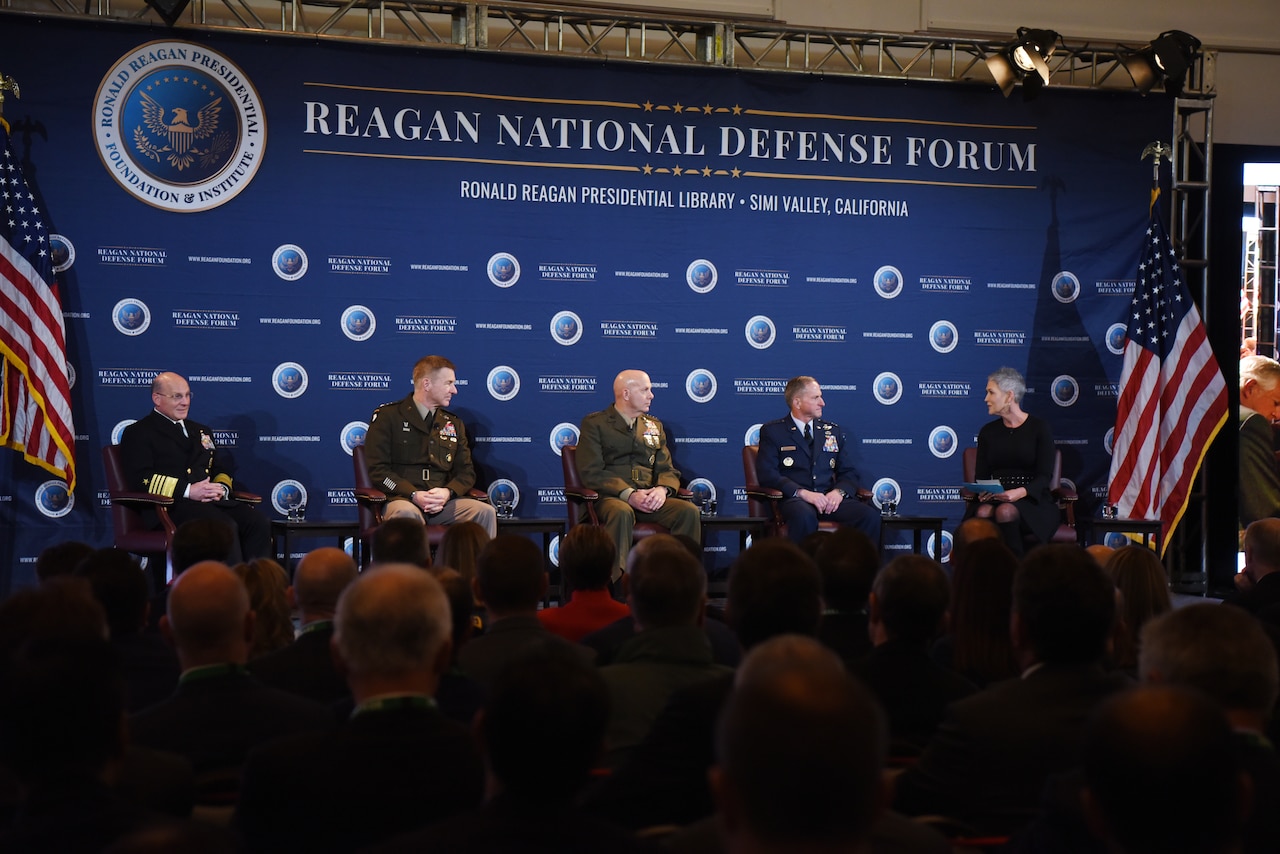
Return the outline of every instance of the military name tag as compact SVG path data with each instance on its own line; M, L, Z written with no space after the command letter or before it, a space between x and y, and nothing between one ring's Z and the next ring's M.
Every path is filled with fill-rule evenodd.
M797 446L782 446L779 451L786 452L793 452L797 450Z

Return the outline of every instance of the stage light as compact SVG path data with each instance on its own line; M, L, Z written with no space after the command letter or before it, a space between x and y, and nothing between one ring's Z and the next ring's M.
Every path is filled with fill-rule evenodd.
M986 59L986 63L1003 95L1008 98L1016 82L1022 81L1024 100L1030 100L1037 96L1042 88L1048 85L1050 73L1047 61L1054 54L1060 35L1053 30L1018 28L1015 40L997 53Z
M173 27L189 4L190 0L146 0L146 5L158 13L168 26Z
M1191 67L1201 46L1200 40L1184 31L1172 30L1163 32L1146 47L1125 58L1124 63L1140 93L1146 94L1163 79L1166 92L1175 96L1181 94L1188 71Z

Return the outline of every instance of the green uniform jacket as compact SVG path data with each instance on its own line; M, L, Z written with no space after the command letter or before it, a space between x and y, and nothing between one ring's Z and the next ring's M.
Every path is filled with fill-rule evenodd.
M577 468L584 485L605 497L618 498L625 489L645 489L655 486L663 486L671 496L679 490L679 471L673 468L664 430L659 420L643 413L639 415L633 428L628 428L625 420L612 405L607 409L587 415L581 423L576 455Z
M463 422L454 414L441 408L435 409L430 424L422 419L411 395L402 400L380 406L372 415L366 436L365 456L373 486L386 492L391 497L408 499L413 491L447 487L456 496L465 496L477 481Z

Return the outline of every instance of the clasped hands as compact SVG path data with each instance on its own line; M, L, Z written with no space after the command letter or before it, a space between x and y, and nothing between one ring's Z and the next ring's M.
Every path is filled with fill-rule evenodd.
M432 489L415 491L412 496L413 503L425 514L430 515L440 512L453 494L446 487L437 487Z
M652 513L662 507L667 498L667 492L665 488L660 486L656 486L646 489L636 489L627 497L627 503L636 510Z
M978 499L981 502L1014 502L1026 497L1028 493L1024 487L1017 487L1013 489L998 493L993 493L985 492L979 494Z
M835 512L843 502L845 496L838 490L834 489L825 493L802 489L797 492L797 497L814 506L820 514L830 514Z
M219 501L228 496L228 492L222 484L214 483L208 477L198 482L194 482L189 485L187 497L191 500L201 502L208 502Z

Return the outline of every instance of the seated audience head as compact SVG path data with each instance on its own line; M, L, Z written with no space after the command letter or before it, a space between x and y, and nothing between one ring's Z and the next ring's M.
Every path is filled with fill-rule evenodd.
M1018 567L1017 559L1000 538L985 538L969 543L957 563L956 552L952 552L953 570L951 616L951 629L954 640L954 666L956 670L986 684L1014 675L1016 671L1009 629L1014 580Z
M879 644L889 640L923 646L931 642L942 630L947 611L950 593L948 581L940 566L933 559L920 555L909 554L895 557L876 576L869 599L869 622L874 641Z
M610 711L609 693L601 674L570 647L546 644L528 655L515 659L502 669L475 724L493 779L506 792L526 800L551 803L566 802L587 782L589 774L602 757Z
M236 544L237 532L233 524L225 520L213 518L201 518L187 521L177 527L172 542L173 570L176 575L199 562L205 561L228 562Z
M1244 617L1235 609L1208 603L1188 604L1153 618L1142 629L1139 659L1139 675L1142 682L1184 685L1195 688L1220 704L1227 712L1236 726L1259 732L1266 727L1280 693L1280 678L1275 647L1258 621Z
M15 654L24 643L49 639L106 640L109 630L104 609L94 598L90 587L83 579L71 577L57 577L40 585L22 588L0 601L0 665Z
M452 655L455 661L462 646L470 637L474 627L473 616L474 597L472 591L473 584L462 577L457 570L436 564L430 571L441 585L449 605L452 624L451 636L452 648Z
M160 630L175 647L183 670L206 665L229 663L244 664L248 659L253 636L255 619L249 603L249 594L242 580L225 564L205 560L190 567L174 580L167 601L167 612L160 622Z
M1000 530L993 520L989 518L975 516L964 520L958 525L953 535L953 544L950 554L950 563L954 572L964 557L965 553L971 545L981 540L1001 539Z
M1099 662L1105 653L1116 610L1115 589L1103 570L1084 550L1075 545L1053 544L1036 547L1023 560L1014 579L1013 597L1012 636L1023 669L1036 662L1053 665L1073 665Z
M113 548L105 548L90 553L79 565L74 574L87 581L94 597L104 609L112 638L123 638L138 634L146 623L149 606L147 577L138 563L129 553Z
M880 559L875 543L862 531L849 527L842 527L834 532L824 535L815 557L822 581L823 600L827 608L846 613L858 612L866 606L872 584L879 567Z
M1129 545L1115 550L1104 565L1104 569L1121 595L1117 622L1120 624L1114 656L1115 664L1120 667L1131 668L1137 665L1139 635L1143 627L1153 617L1171 610L1172 606L1164 566L1153 550L1139 545Z
M1262 577L1280 569L1280 518L1269 517L1254 521L1245 530L1243 545L1245 557L1245 566L1244 571L1252 581L1256 582Z
M30 787L47 782L81 782L101 778L108 766L123 757L125 749L124 690L114 652L104 638L72 634L31 638L0 663L0 767L6 767Z
M331 618L336 611L337 602L342 592L358 576L354 559L343 550L335 547L322 547L307 553L295 567L292 591L293 604L301 614L304 622Z
M398 516L384 521L374 532L371 543L372 562L376 564L393 563L406 563L428 569L431 565L431 557L425 529L422 523L413 517Z
M283 568L272 559L260 558L236 566L234 570L241 579L249 593L251 610L255 613L255 627L250 659L264 654L290 645L294 638L290 602L292 595L288 577Z
M71 575L82 560L86 558L94 552L93 547L85 543L76 541L69 541L45 547L36 558L35 570L38 580L44 581L57 576Z
M475 577L477 560L480 552L490 539L487 531L484 527L473 521L461 521L448 525L440 542L436 561L457 571L468 581Z
M755 650L743 661L749 677L738 681L720 716L716 736L717 763L708 776L729 850L776 851L861 851L888 797L882 774L888 740L884 715L871 695L829 657L824 660L815 653L791 668L780 662L761 667L752 661ZM762 656L773 658L775 651L763 644Z
M668 535L656 534L645 538L640 545L632 549L627 561L628 585L628 601L637 627L642 630L676 626L695 626L701 623L706 601L706 579L702 567L679 540Z
M731 567L726 607L726 619L745 651L767 638L782 634L816 635L823 611L821 579L815 562L791 541L780 538L758 540L735 559Z
M477 563L477 576L473 583L473 593L494 619L518 614L533 615L545 593L547 582L545 567L541 549L526 537L514 534L500 535L488 543L482 550Z
M1087 727L1081 752L1086 787L1081 798L1092 830L1123 854L1161 854L1172 851L1211 854L1232 851L1242 831L1245 804L1250 799L1248 785L1241 777L1232 731L1221 709L1207 697L1185 686L1140 686L1104 701Z
M843 661L839 655L817 639L804 635L786 634L772 637L754 646L741 662L735 674L735 685L754 684L766 684L790 672L811 671L821 674L839 674L847 672Z
M617 550L609 533L601 526L583 524L572 527L560 541L559 556L559 569L573 590L603 590L607 588L614 568L617 563Z
M411 690L433 695L439 677L450 663L452 622L448 601L440 584L431 574L411 564L383 564L366 571L344 590L339 600L332 643L357 701L393 690Z

